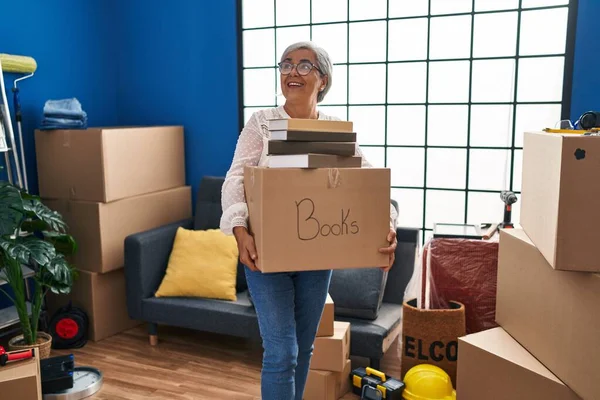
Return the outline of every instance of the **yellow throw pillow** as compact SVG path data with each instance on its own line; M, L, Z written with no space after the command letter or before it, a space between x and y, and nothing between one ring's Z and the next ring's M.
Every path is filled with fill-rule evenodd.
M166 272L155 297L177 297L181 296L231 300L236 301L236 278L239 253L235 237L226 235L218 229L206 230L188 230L180 227L177 231Z

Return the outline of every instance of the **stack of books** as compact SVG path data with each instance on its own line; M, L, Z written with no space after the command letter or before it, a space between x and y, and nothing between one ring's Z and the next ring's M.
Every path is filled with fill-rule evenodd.
M269 168L360 168L362 164L362 158L355 155L356 149L356 134L353 130L353 123L348 121L340 121L305 119L273 119L268 121L268 128L270 132L270 138L268 142Z

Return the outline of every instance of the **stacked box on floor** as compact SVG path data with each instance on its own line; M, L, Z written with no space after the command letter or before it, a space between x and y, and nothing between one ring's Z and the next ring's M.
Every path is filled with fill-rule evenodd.
M510 337L502 339L506 345L485 356L491 360L487 365L481 362L487 343L483 343L484 332L463 338L459 346L459 370L457 394L462 400L487 398L484 375L496 377L501 387L513 386L519 393L498 390L493 397L499 399L512 399L519 396L530 399L600 399L600 382L597 377L600 366L600 346L596 345L600 332L597 306L600 302L600 247L596 245L595 228L600 222L600 212L593 201L600 193L600 181L596 178L600 167L600 138L591 136L537 132L526 132L524 136L521 216L520 220L521 228L500 231L498 265L496 321ZM517 352L521 357L513 357Z
M388 257L377 249L388 246L386 237L390 227L390 211L391 173L389 168L362 168L362 157L356 155L356 133L352 132L352 122L319 120L286 119L269 121L268 164L245 167L244 176L245 193L249 211L249 229L254 236L258 254L257 266L263 273L290 271L376 267L387 265Z
M78 271L79 276L69 296L48 294L47 305L50 316L70 301L87 312L90 322L88 339L98 341L135 326L139 323L130 319L127 312L124 266L124 240L127 235L191 217L191 188L185 184L184 141L183 128L177 126L155 127L36 131L35 138L40 195L46 205L63 216L78 246L78 251L70 260Z
M459 338L460 355L458 365L458 377L457 398L462 400L503 399L574 400L580 399L571 390L515 340L500 326Z
M328 294L327 300L315 341L313 354L304 395L305 400L338 400L351 390L350 375L351 371L350 348L350 323L334 321L334 302Z

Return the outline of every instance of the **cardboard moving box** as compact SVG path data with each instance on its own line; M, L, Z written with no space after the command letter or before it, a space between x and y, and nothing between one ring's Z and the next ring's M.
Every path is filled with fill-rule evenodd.
M191 217L191 189L188 185L178 188L132 197L107 203L65 200L43 200L47 206L63 215L65 221L69 227L68 231L74 238L78 245L78 252L71 258L76 268L92 272L107 272L123 267L124 263L124 240L128 235Z
M600 303L600 274L553 270L522 229L509 229L500 231L496 318L497 322L514 338L563 382L584 399L600 399L600 381L598 373L600 369L600 346L598 342L600 331L599 307Z
M254 236L258 254L258 267L264 272L377 267L388 265L388 256L379 252L378 248L390 246L386 239L390 226L390 170L374 168L306 169L282 169L258 167L246 167L244 178L246 198L249 210L249 228Z
M334 333L334 322L335 316L334 307L334 303L330 295L328 293L326 301L317 333L317 337L326 336L332 336Z
M530 238L552 267L558 270L566 270L600 272L600 248L597 244L596 228L600 222L600 210L594 200L600 198L600 181L597 176L600 169L600 141L597 137L578 135L564 135L541 132L526 132L524 138L522 177L522 195L520 213L520 224Z
M5 400L42 400L41 376L39 354L38 352L34 352L35 354L33 358L17 361L7 363L5 366L0 366L0 399Z
M336 379L333 373L329 371L324 371L314 370L310 369L308 375L303 398L307 400L338 400L336 392Z
M185 160L183 127L177 126L159 126L155 127L91 128L83 130L53 130L45 131L35 130L35 141L40 197L51 198L107 202L147 193L179 187L185 185Z
M61 307L68 305L71 300L74 307L80 307L87 313L89 320L89 339L93 341L99 341L116 334L140 325L140 321L132 320L128 314L126 302L126 286L124 268L102 274L80 271L78 280L74 283L72 291L69 295L56 295L50 292L47 296L48 309L51 316Z
M461 400L514 400L518 399L537 400L579 400L578 396L572 391L505 331L500 327L491 329L459 338L459 347L457 397Z
M336 398L339 399L347 393L351 391L352 385L351 386L350 376L352 369L352 364L350 359L347 359L343 371L339 372L335 372L334 375L336 379Z
M350 323L347 322L335 321L334 326L334 335L326 337L317 337L315 340L313 354L311 361L310 369L337 372L342 372L346 366L346 362L350 357Z
M309 372L305 390L304 399L311 400L338 400L351 390L350 374L351 372L351 360L347 359L343 371L337 372L310 369Z

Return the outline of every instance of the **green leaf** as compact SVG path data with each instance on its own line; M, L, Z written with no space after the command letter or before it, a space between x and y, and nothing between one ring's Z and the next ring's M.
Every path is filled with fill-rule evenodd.
M18 188L7 182L0 182L0 234L1 236L13 234L17 227L19 222L23 215L23 203Z
M23 208L28 216L31 218L37 218L45 223L49 229L59 232L66 232L67 226L63 219L62 215L57 212L50 209L37 198L33 196L27 196L28 198L23 201Z
M49 263L57 255L54 246L50 243L33 236L29 236L27 237L20 237L14 240L7 240L3 238L0 238L0 246L8 255L10 257L24 264L30 265L34 261L43 266Z
M21 190L21 197L25 200L37 200L41 201L41 197L37 195L29 194L31 193L24 191L26 190Z
M75 273L73 268L66 260L62 254L58 254L43 268L42 275L42 280L44 285L50 288L53 293L60 294L66 294L70 293Z
M71 235L66 234L62 234L50 231L43 231L42 233L48 242L52 243L58 253L65 255L73 255L77 250L77 243Z
M22 231L32 233L44 231L51 228L49 226L46 222L38 219L33 220L29 219L24 221L21 225L21 229Z

